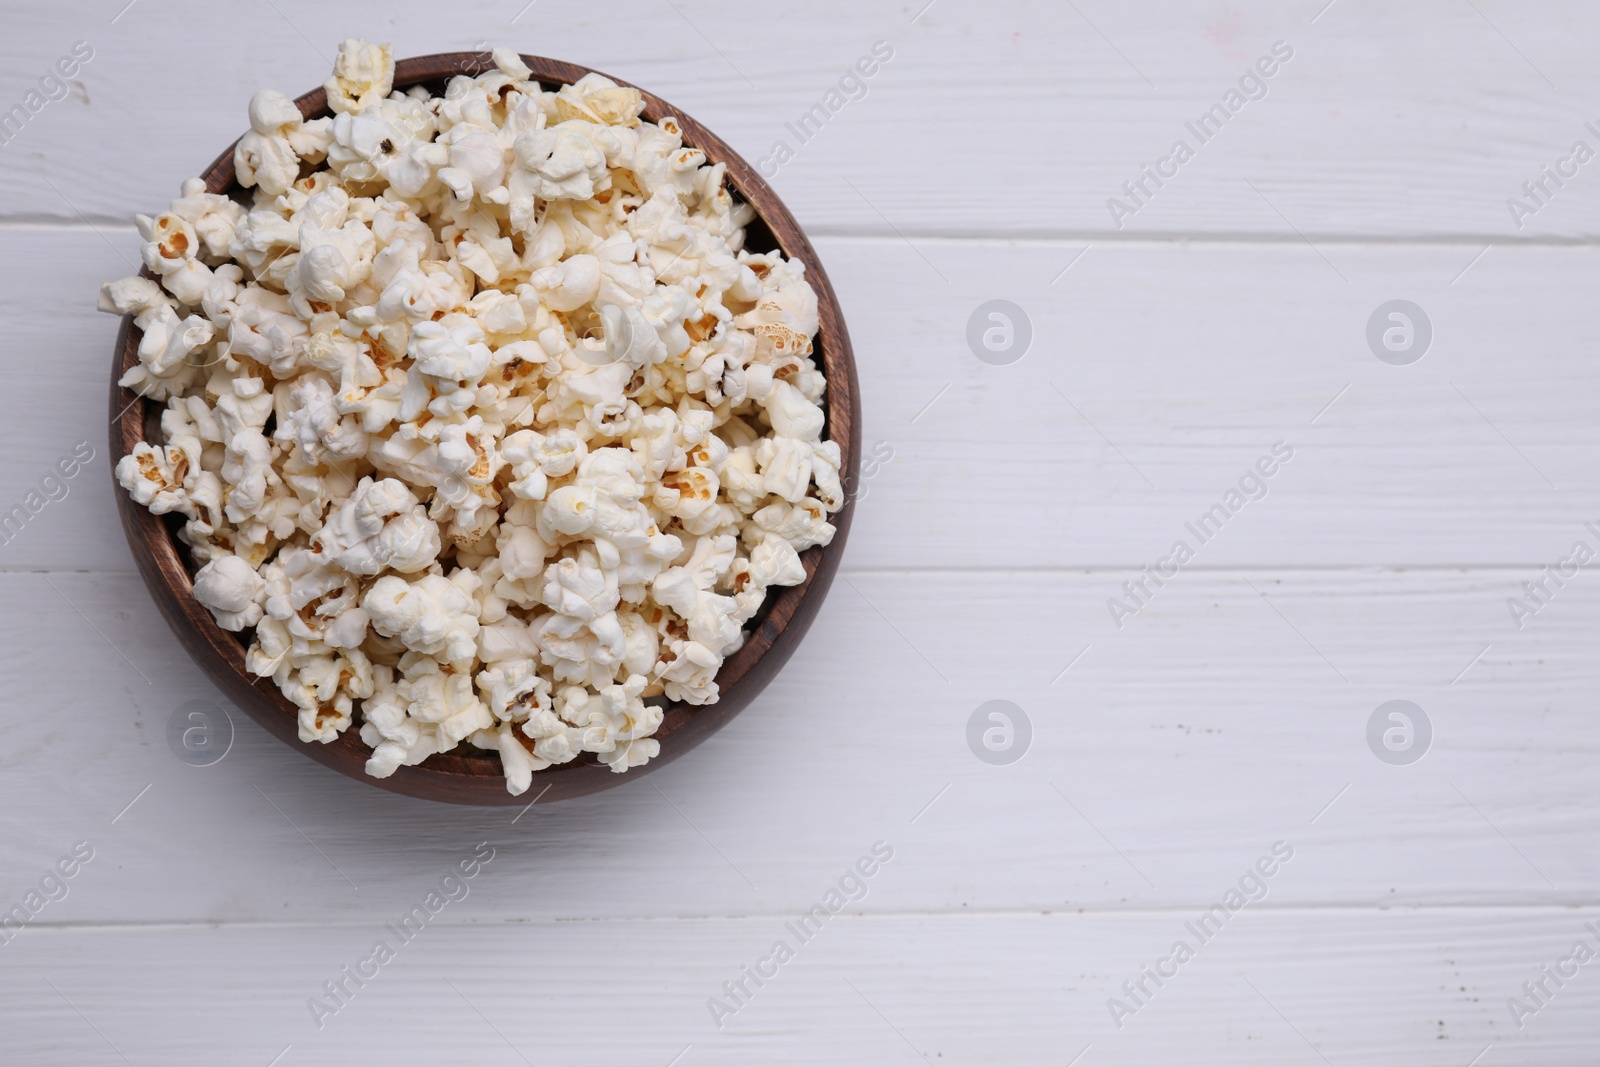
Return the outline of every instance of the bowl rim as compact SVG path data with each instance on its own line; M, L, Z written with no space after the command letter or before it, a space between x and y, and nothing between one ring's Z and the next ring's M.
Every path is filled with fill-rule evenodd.
M174 634L226 698L277 737L323 765L387 791L424 799L468 805L509 806L583 796L638 779L692 750L756 698L792 654L815 616L836 572L853 515L860 460L859 388L852 349L837 296L809 240L780 198L756 170L706 127L659 97L618 77L604 75L621 86L640 88L647 121L672 116L681 128L685 145L702 150L709 162L726 164L726 182L756 213L749 227L763 227L775 248L804 264L807 278L818 298L819 330L814 344L827 385L824 400L828 439L839 443L845 503L830 519L836 531L831 542L800 553L808 577L799 585L780 589L746 630L746 642L726 659L716 678L722 694L715 703L697 706L671 702L656 735L662 752L648 763L618 775L591 755L537 772L527 794L509 794L497 755L465 756L444 752L383 779L365 775L364 764L371 750L359 737L358 721L327 744L298 740L297 710L270 680L252 676L244 667L245 646L236 634L222 630L193 594L192 580L168 523L137 503L113 478L112 487L124 531L141 575ZM116 384L136 361L139 333L130 316L124 316L115 342L110 395L110 461L113 466L145 438L147 413L163 407ZM451 52L397 60L393 88L434 87L457 75L476 75L495 68L490 52ZM596 70L569 62L525 54L519 56L542 87L569 84ZM237 190L233 161L235 141L201 175L208 193ZM294 100L306 120L328 114L325 90L319 87Z

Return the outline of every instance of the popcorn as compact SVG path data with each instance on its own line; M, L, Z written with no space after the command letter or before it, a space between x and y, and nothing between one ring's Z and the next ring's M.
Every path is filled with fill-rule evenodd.
M299 174L299 160L286 138L265 136L253 130L246 133L235 147L235 170L239 183L246 188L257 185L263 193L274 196L284 193Z
M412 373L408 378L399 417L404 420L414 419L425 408L442 418L463 412L476 399L476 384L490 364L492 356L480 327L464 314L446 315L441 321L422 322L413 327L408 352L413 361Z
M571 121L539 131L521 134L513 144L516 165L507 186L513 198L534 197L547 200L569 199L586 200L610 188L611 180L605 153L596 143L593 128L582 121Z
M228 438L221 474L229 484L225 512L232 523L243 523L259 516L267 503L270 490L282 484L272 465L272 445L264 435L251 428L243 428Z
M374 576L391 569L401 575L422 572L431 566L442 549L438 529L410 489L394 478L374 482L371 477L362 478L353 495L329 514L326 524L311 539L312 546L331 565L353 576Z
M399 766L419 764L424 756L413 756L420 745L422 734L420 725L408 716L404 704L375 698L366 703L363 710L364 722L360 732L361 737L374 751L365 766L366 773L374 777L390 777Z
M435 659L414 652L401 659L403 677L398 686L399 695L408 700L407 713L421 725L422 738L440 751L448 751L471 734L495 726L495 721L484 703L477 698L470 674L446 673Z
M600 74L591 72L572 84L561 88L554 96L554 107L558 119L578 119L615 126L637 126L642 108L642 97L639 89L618 87L614 82Z
M574 311L593 301L598 294L600 283L600 261L593 255L581 253L572 256L558 264L542 268L531 275L530 280L545 307L563 313Z
M361 602L376 630L383 635L398 638L410 651L443 656L450 662L469 662L474 658L479 627L476 606L460 586L437 574L427 574L415 583L408 583L401 577L390 575L379 578Z
M182 392L197 376L200 364L192 357L210 343L215 333L215 326L202 316L191 315L181 320L171 306L163 303L149 307L135 316L134 323L143 333L137 351L139 362L119 379L119 385L158 400L163 400Z
M133 452L119 460L115 472L118 481L136 501L158 515L176 511L193 518L197 515L187 492L186 485L199 472L198 449L186 444L151 447L147 442L137 442Z
M333 73L324 84L329 106L337 114L358 113L389 96L393 85L394 63L391 47L387 44L372 45L358 38L349 38L342 42L334 66Z
M438 176L449 188L458 201L470 201L476 196L488 197L502 186L507 164L505 150L491 133L469 131L460 136L451 136L448 140L448 164L438 170ZM461 126L450 130L451 135Z
M98 305L99 310L120 315L138 315L160 306L173 307L174 301L163 293L159 285L145 277L133 276L102 285Z
M319 463L326 457L349 458L365 455L368 443L367 436L352 416L342 416L335 401L333 385L321 374L307 374L296 379L287 386L287 403L281 394L277 397L281 420L274 440L293 445L310 462Z
M844 505L838 444L825 440L824 380L812 358L818 306L801 262L744 249L744 226L754 215L724 188L724 167L685 145L676 119L643 120L643 95L594 73L546 92L514 51L494 49L492 71L449 79L444 96L394 91L390 46L345 40L325 88L332 117L304 120L295 102L270 89L253 95L234 164L246 205L187 180L166 213L137 217L148 274L103 285L100 310L134 317L139 357L121 384L162 404L159 439L140 443L116 465L117 482L152 513L182 515L198 601L246 644L246 669L275 683L296 708L301 740L327 743L354 726L371 750L366 772L379 778L465 745L498 757L513 795L551 767L589 758L621 774L656 757L666 701L706 704L718 698L716 675L774 589L806 581L805 549L831 541L829 515Z
M194 587L196 599L213 613L220 626L231 631L238 631L254 625L262 618L266 582L251 565L237 556L227 555L211 560L195 574Z
M766 413L774 431L779 437L805 441L817 440L823 428L824 422L823 411L786 381L778 380L773 382L764 402Z
M203 182L196 177L185 181L181 188L182 196L171 204L170 212L189 222L201 243L201 249L194 252L218 259L226 257L237 226L246 213L244 208L225 195L207 193Z
M434 184L437 170L449 161L447 148L431 141L437 127L433 116L421 103L408 97L400 96L367 106L359 113L341 113L332 121L327 161L335 176L347 182L360 183L381 180L389 184L397 196L417 198Z
M498 69L510 77L519 81L530 79L533 73L521 60L519 55L513 49L498 47L492 50L492 58Z
M291 302L281 294L256 286L249 286L238 294L228 321L229 330L228 341L230 358L243 356L268 369L277 378L292 377L310 332L307 324L293 315Z
M775 535L785 540L797 551L818 545L825 546L831 542L835 530L826 520L825 507L820 503L809 498L791 506L775 503L762 508L751 517L754 525L766 533Z

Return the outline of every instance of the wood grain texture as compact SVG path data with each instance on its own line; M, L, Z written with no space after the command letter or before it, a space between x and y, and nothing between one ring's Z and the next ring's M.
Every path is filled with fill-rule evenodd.
M353 727L324 745L300 742L295 708L269 679L256 678L245 669L245 647L251 635L225 632L194 597L191 572L169 524L120 493L117 508L137 566L170 628L230 701L281 739L326 766L390 792L455 804L522 805L524 799L507 791L498 755L443 753L379 779L364 771L372 750ZM530 790L548 803L612 788L659 769L702 742L757 697L793 653L828 590L848 536L855 497L848 495L842 508L830 518L836 531L830 543L801 553L807 579L777 592L747 628L749 636L717 672L720 697L709 706L669 702L655 736L662 746L658 757L627 775L617 775L591 754L541 771ZM685 144L702 150L710 162L726 164L728 185L756 211L748 230L751 248L775 247L804 263L818 301L819 325L815 357L826 379L827 438L840 446L842 476L855 485L860 455L859 389L848 335L836 297L812 246L772 189L713 133L646 91L642 116L651 122L672 114L680 120ZM116 384L137 361L138 330L127 315L115 343L109 406L111 466L146 438L147 426L161 407ZM493 68L489 54L461 52L402 59L396 65L394 85L401 90L420 85L438 92L449 77ZM589 72L587 68L534 56L522 57L538 81L567 85ZM236 193L231 144L202 175L210 193ZM306 119L328 114L325 92L320 88L295 99Z
M805 19L725 0L630 4L625 13L544 0L530 9L510 0L462 0L445 20L424 0L395 0L379 15L359 4L284 0L222 16L201 0L143 1L112 24L126 0L94 0L85 18L68 23L46 8L19 9L0 48L7 108L77 39L89 40L97 54L77 76L84 91L46 106L0 154L0 200L14 217L121 219L167 201L206 161L192 146L221 145L238 134L248 97L262 85L290 91L326 78L336 41L352 34L393 41L397 56L479 47L484 40L593 65L654 89L698 116L753 163L785 140L796 153L773 182L810 231L965 235L1248 235L1290 242L1309 236L1590 240L1600 234L1600 182L1588 166L1519 230L1505 202L1564 155L1593 119L1600 81L1585 44L1600 32L1600 11L1578 3L1524 5L1508 0L1341 0L1318 17L1327 0L1104 1L1000 0L982 5L916 0L868 6L837 0L808 3ZM1279 39L1296 49L1263 98L1250 103L1120 230L1105 203L1158 158ZM881 39L895 56L805 144L790 130ZM166 90L161 107L148 105L152 84ZM153 158L149 166L105 166L105 162Z
M372 949L398 915L378 914L348 925L27 931L5 949L0 994L30 1025L0 1035L10 1063L120 1063L213 1062L337 1065L368 1061L377 1047L392 1064L586 1062L656 1064L817 1064L998 1063L1058 1067L1071 1061L1115 1067L1336 1065L1462 1067L1473 1059L1516 1067L1578 1067L1591 1062L1600 992L1585 969L1518 1031L1505 1001L1571 948L1600 909L1476 909L1468 911L1242 911L1118 1029L1106 1002L1187 934L1195 912L878 917L870 894L802 945L785 927L794 914L731 920L478 923L471 916L478 890L495 879L498 856L472 884L472 892L422 931L318 1029L306 1002ZM719 1029L706 1004L786 938L796 954ZM133 959L157 942L162 951L135 966ZM905 875L889 864L873 881Z

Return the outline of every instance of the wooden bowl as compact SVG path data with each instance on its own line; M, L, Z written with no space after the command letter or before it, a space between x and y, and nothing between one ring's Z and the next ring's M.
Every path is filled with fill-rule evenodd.
M258 679L244 669L247 636L224 631L194 596L187 550L173 535L177 525L148 512L118 486L115 493L122 524L144 581L179 640L229 700L299 752L349 776L389 791L432 800L473 805L516 805L575 797L631 782L685 754L752 702L789 658L813 620L836 571L850 524L855 494L831 520L837 531L831 544L801 553L808 577L801 585L777 590L747 628L747 642L726 660L717 677L721 698L710 705L669 704L658 732L660 756L623 774L613 773L592 754L536 773L530 790L521 797L507 793L498 755L466 745L380 779L363 773L370 751L355 724L329 744L301 742L297 735L297 711L269 679ZM656 122L668 114L679 120L685 144L702 149L709 161L725 163L728 183L756 211L745 241L753 250L781 249L786 256L802 261L818 298L820 328L814 347L826 380L827 436L841 447L841 476L848 491L857 484L860 447L859 391L851 347L837 299L815 251L784 204L750 165L698 122L645 91L643 117ZM112 370L110 452L113 465L156 428L161 406L115 384L135 361L140 333L126 317L117 338ZM489 53L446 53L401 60L396 64L395 89L424 85L438 94L451 76L477 74L494 67ZM539 83L570 84L591 71L581 66L534 56L521 56ZM238 194L231 144L202 175L209 192ZM300 96L296 103L306 119L329 114L323 89Z

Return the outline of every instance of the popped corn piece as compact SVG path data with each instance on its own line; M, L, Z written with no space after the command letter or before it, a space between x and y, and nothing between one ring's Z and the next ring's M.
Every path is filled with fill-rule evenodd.
M205 564L195 575L194 588L196 599L210 610L224 629L238 631L254 625L264 614L265 581L249 563L235 555L222 555Z
M394 61L391 47L387 44L372 45L359 38L348 38L341 43L332 74L324 84L330 108L338 114L358 113L389 96L393 86Z

